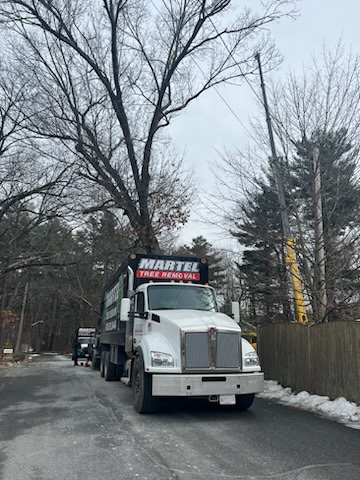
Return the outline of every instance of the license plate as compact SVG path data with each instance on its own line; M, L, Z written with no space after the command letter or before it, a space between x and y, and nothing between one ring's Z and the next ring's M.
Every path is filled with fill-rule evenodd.
M219 403L222 405L235 405L236 403L236 399L235 395L220 395Z

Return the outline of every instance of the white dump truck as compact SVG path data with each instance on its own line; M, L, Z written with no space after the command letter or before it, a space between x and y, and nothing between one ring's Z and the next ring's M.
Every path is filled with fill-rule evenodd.
M206 259L138 254L132 254L124 265L120 267L105 289L102 297L101 314L92 365L107 381L118 380L132 387L135 410L140 413L148 413L156 410L160 402L170 397L205 397L211 402L216 402L244 410L251 406L255 393L262 391L264 378L256 351L241 335L239 324L239 303L232 302L233 317L220 313L213 288L208 285L208 265Z

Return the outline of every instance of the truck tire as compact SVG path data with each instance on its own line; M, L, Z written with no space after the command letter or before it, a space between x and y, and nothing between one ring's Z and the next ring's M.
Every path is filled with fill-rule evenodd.
M115 369L114 378L115 381L119 381L123 375L124 371L124 365L122 364L118 365L115 365Z
M99 370L100 368L100 359L98 355L97 357L97 352L94 350L92 353L91 364L91 368L94 370Z
M237 395L236 398L236 404L235 406L237 410L241 410L244 411L248 409L252 404L254 400L255 394L246 394L242 395Z
M100 357L100 376L103 377L104 377L105 371L105 367L106 353L107 353L106 351L102 351Z
M134 359L132 369L132 378L133 400L134 407L137 412L142 414L156 411L159 402L158 399L152 396L152 376L144 371L144 364L141 352L137 352Z
M115 378L115 369L116 367L114 363L110 362L110 352L105 352L104 372L104 375L105 381L113 381Z
M99 370L100 368L100 359L99 357L95 357L91 362L91 366L93 370Z
M128 361L128 357L123 347L119 353L118 358L119 363L115 366L115 370L114 379L115 381L119 381L124 374L125 373L126 363Z

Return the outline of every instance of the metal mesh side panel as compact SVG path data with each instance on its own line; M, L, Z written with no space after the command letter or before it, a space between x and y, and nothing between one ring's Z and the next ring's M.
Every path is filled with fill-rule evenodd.
M185 368L189 369L192 368L210 368L210 361L208 341L208 333L204 332L199 333L185 333Z
M217 344L216 367L219 368L238 368L240 360L240 339L238 334L234 333L223 333L219 332L217 335Z

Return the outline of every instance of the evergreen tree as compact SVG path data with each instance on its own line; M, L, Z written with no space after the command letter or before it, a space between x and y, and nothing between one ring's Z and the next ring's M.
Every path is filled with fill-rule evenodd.
M30 228L31 216L23 213L18 216L14 211L12 215L8 214L1 224L0 246L3 246L0 262L3 274L1 294L0 331L6 326L0 342L9 340L14 344L17 333L25 286L28 283L28 293L22 343L32 343L33 348L44 350L58 349L68 350L74 330L80 326L95 326L97 321L101 293L105 283L130 252L127 231L121 228L109 214L105 214L98 218L92 218L88 228L73 232L69 224L59 219L51 219Z
M279 206L275 181L270 169L266 174L264 179L252 179L256 188L249 196L247 201L239 203L237 217L232 235L238 239L244 250L242 263L238 266L243 290L242 301L246 309L246 316L250 323L255 324L289 319L290 305L289 307L287 276L284 266L283 249L284 244Z
M340 130L335 132L325 133L314 132L310 139L304 138L296 144L297 154L285 170L283 165L284 181L291 228L294 236L298 239L297 246L297 257L303 281L306 273L305 295L312 305L313 319L319 322L325 318L317 318L319 301L319 266L317 262L317 253L319 246L316 242L314 147L319 147L321 190L322 218L324 228L324 245L326 268L327 319L338 318L344 308L357 298L360 283L359 256L358 252L360 237L359 223L360 217L360 189L357 179L357 152L347 140L346 130ZM288 297L290 291L289 277L284 267L284 241L274 178L270 171L263 180L253 179L256 189L250 194L247 201L239 204L237 218L233 234L245 248L242 263L239 267L239 273L246 296L247 313L252 323L291 318Z
M220 251L215 250L209 242L202 236L199 236L192 239L191 245L182 245L173 255L194 256L200 258L205 258L208 260L209 268L209 284L215 288L219 293L223 288L226 276L222 262L223 259Z
M337 131L324 133L316 131L310 139L304 138L297 144L297 155L292 164L294 192L301 207L303 223L308 233L306 240L312 247L307 249L311 252L310 256L314 282L312 290L313 304L316 303L318 286L317 275L316 252L319 247L315 242L314 236L315 220L315 186L314 163L314 147L319 147L319 156L321 187L321 198L326 274L327 310L330 316L336 318L335 311L355 295L358 289L360 272L357 252L359 245L360 195L357 174L358 153L347 139L347 131L342 129Z
M105 211L104 213L91 217L87 227L79 234L78 239L82 241L88 247L86 247L91 254L94 267L101 271L104 277L105 283L124 261L135 244L135 242L128 227L123 227L119 222L116 216L109 211Z

